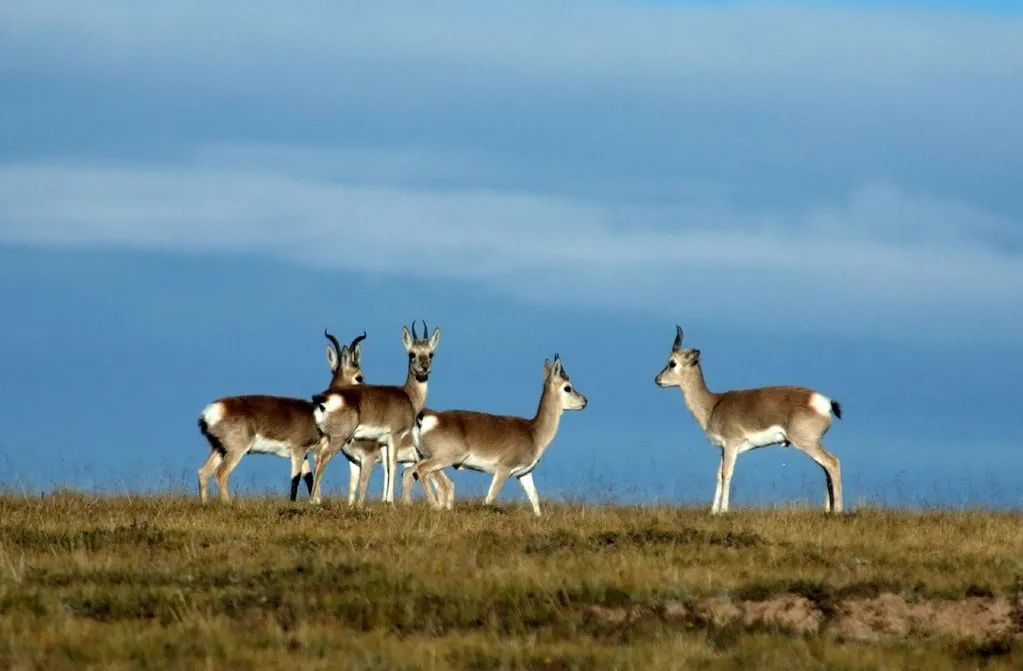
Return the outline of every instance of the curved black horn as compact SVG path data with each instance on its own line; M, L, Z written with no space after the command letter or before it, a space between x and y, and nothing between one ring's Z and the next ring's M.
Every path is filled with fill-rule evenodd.
M427 324L424 319L423 321L422 319L424 331L423 332L423 338L425 339L429 338L429 330Z
M417 340L418 338L416 331L416 322L417 321L413 320L412 325L412 336L413 340Z
M325 337L331 342L337 355L340 356L341 350L341 346L335 336L331 335L325 328L324 333Z
M356 347L362 340L366 339L367 335L365 331L362 334L354 338L349 345L349 349L354 352Z
M682 328L678 325L676 325L676 336L673 345L673 351L677 351L681 349L683 338L683 332Z

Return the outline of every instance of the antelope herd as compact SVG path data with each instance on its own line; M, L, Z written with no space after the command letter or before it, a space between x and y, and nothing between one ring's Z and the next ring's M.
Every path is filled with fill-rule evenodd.
M424 321L422 335L403 326L402 341L408 356L408 374L402 386L365 385L361 370L361 345L365 332L343 347L329 332L326 354L332 377L326 389L310 400L258 395L227 397L211 402L200 414L199 426L210 445L210 455L197 472L200 501L207 502L209 478L215 475L220 500L230 501L228 478L245 454L273 454L291 460L291 500L296 500L300 484L304 479L312 503L320 503L324 469L340 451L348 460L350 469L348 504L362 505L372 467L380 460L384 468L384 502L393 503L397 464L407 465L402 474L402 501L409 502L414 481L419 480L431 507L452 509L455 485L443 469L470 469L493 475L484 503L491 505L509 476L518 479L536 515L542 514L532 474L557 432L563 411L585 409L588 400L572 384L559 356L544 361L542 390L537 411L531 419L463 410L434 411L425 407L433 357L440 340L440 329L430 332ZM683 349L683 330L678 326L667 364L654 380L661 387L680 387L686 405L711 443L722 449L711 513L728 512L731 479L738 454L771 444L792 445L809 455L823 469L827 483L825 508L834 514L843 510L840 462L821 442L834 417L842 418L839 403L809 388L780 386L714 393L707 389L700 362L700 349ZM314 456L314 468L310 468L308 455Z

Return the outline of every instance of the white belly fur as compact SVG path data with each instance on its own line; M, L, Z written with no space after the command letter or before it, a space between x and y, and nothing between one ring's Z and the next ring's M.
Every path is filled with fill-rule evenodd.
M763 430L747 433L745 439L740 447L740 452L765 446L783 443L788 441L787 435L781 426L775 425Z
M291 450L290 446L287 442L269 439L257 434L249 448L249 453L258 454L270 454L285 458L290 458L291 454Z
M466 459L461 462L458 466L464 468L491 473L493 473L497 464L497 460L486 460L470 453Z
M390 429L386 427L364 425L360 425L355 431L352 437L353 440L368 440L379 441L385 437L390 433Z

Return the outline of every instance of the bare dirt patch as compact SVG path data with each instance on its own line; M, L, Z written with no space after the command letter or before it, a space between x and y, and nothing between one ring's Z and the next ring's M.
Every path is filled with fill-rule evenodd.
M833 616L829 618L815 603L806 597L790 593L760 600L734 601L724 597L710 598L691 603L673 601L654 606L634 604L614 607L597 605L589 607L587 614L599 622L615 625L628 625L645 618L659 618L667 623L702 624L717 628L740 626L749 629L767 628L802 635L812 635L825 631L842 639L865 641L910 637L939 638L967 641L1003 640L1020 636L1011 601L1001 597L969 597L957 600L931 600L909 601L899 594L885 593L873 598L854 598L839 602Z
M931 636L971 640L989 640L1018 634L1012 617L1013 609L1009 599L997 597L970 597L959 600L929 600L912 603L897 594L884 594L875 598L847 600L840 605L838 614L830 624L831 630L841 637L856 640L877 640L882 637Z

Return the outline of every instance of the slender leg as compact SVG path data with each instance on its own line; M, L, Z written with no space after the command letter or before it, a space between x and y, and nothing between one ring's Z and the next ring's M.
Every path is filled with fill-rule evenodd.
M719 466L717 470L715 491L711 514L717 514L720 510L720 506L722 490L723 462L724 464L724 451L722 448L722 453L719 462Z
M349 463L350 470L349 477L348 500L349 506L353 506L356 504L359 482L361 478L362 465L354 460L350 460Z
M494 473L492 481L485 499L485 505L491 505L496 498L500 490L508 476L509 475L507 469L499 468Z
M721 494L718 511L720 513L728 512L729 508L730 486L738 451L737 447L727 446L723 451L721 467L722 471L721 484Z
M298 490L301 479L302 464L306 461L304 452L298 452L293 450L291 456L291 476L290 499L293 502L297 500Z
M378 454L374 453L363 457L359 482L359 491L357 503L361 507L365 502L369 480L376 462Z
M198 483L200 500L203 504L207 503L208 497L208 482L213 473L222 461L222 456L219 450L213 449L208 458L198 471Z
M384 501L390 503L394 503L394 479L397 469L397 446L392 435L389 432L385 437L384 450L385 484Z
M215 475L219 491L219 496L221 501L226 503L230 502L230 496L228 486L229 477L232 472L246 453L240 452L227 453L217 468Z
M402 473L402 502L407 505L412 503L411 490L414 484L415 474L415 463L405 468Z
M311 494L313 481L312 470L308 457L307 455L303 460L301 470L302 476L307 488L307 493Z
M338 451L343 442L331 440L329 444L318 452L315 462L313 474L313 486L310 496L310 503L318 505L321 501L321 489L322 479L326 467L329 462Z
M532 506L534 514L537 516L541 515L538 496L531 472L519 477L519 481L523 488Z
M432 479L435 473L439 473L441 469L451 465L449 462L434 458L429 458L421 461L412 469L410 477L414 477L418 478L423 488L429 503L433 508L442 508L444 504L443 500L439 502L432 488L427 484L427 480Z
M453 507L454 484L441 469L432 473L429 481L440 501L441 506L450 511Z
M442 471L438 471L435 473L438 483L444 486L444 499L443 506L448 510L453 509L453 505L455 488L453 481Z
M827 491L827 511L835 513L843 512L840 460L828 451L819 441L808 440L801 444L795 443L796 447L807 453L825 472Z

